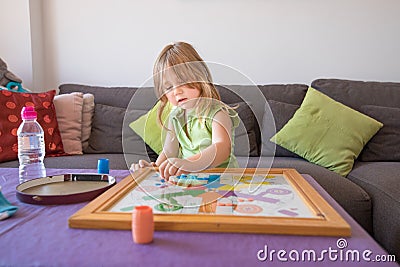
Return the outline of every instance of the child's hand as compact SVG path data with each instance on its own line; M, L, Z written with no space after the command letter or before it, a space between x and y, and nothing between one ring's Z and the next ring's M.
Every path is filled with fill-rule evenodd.
M190 172L192 167L190 161L178 158L169 158L162 163L160 164L159 169L160 176L168 181L170 176L178 176L182 174L186 174Z
M139 160L139 162L137 163L133 163L130 168L131 170L136 171L140 169L141 168L152 167L156 167L156 166L155 162L149 162L145 160Z

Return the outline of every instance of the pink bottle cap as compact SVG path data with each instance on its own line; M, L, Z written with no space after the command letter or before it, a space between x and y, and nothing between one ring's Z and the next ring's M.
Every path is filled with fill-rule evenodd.
M36 119L37 117L37 113L34 108L35 107L30 106L26 106L28 107L23 107L21 113L22 120L23 119Z

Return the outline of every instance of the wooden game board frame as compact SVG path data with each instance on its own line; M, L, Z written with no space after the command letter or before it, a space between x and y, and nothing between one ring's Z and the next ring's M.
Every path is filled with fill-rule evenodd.
M351 229L349 225L334 208L332 208L322 196L294 169L239 169L226 169L225 172L237 173L242 172L246 174L282 174L291 184L297 191L304 202L315 214L315 218L295 218L263 216L245 216L206 214L154 214L154 220L155 230L165 231L183 231L216 232L258 233L279 234L309 235L334 236L351 236ZM131 213L127 212L111 212L108 210L124 196L140 183L140 181L149 175L155 169L147 168L136 172L133 176L129 175L116 185L95 199L69 218L69 227L74 228L117 229L131 229ZM204 172L221 173L221 169L210 169Z

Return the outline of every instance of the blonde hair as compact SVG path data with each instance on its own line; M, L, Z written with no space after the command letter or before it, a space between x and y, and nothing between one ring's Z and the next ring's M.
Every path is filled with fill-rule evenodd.
M206 64L191 44L183 42L176 42L165 47L160 53L154 65L153 72L154 85L156 94L160 101L160 105L157 114L157 122L164 127L161 117L168 100L165 94L167 90L164 86L164 80L165 72L171 70L178 80L181 85L185 84L194 87L200 91L200 98L209 99L215 99L220 101L220 96L214 85L210 72ZM211 101L200 101L204 104L196 106L196 114L200 115L202 113L209 111Z

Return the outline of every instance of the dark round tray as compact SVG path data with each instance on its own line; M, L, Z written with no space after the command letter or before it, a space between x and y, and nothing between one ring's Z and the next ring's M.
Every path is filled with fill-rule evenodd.
M91 200L98 196L117 183L116 182L115 178L106 174L63 174L61 175L49 176L47 177L30 180L20 184L16 188L16 195L19 200L26 203L42 205L54 205L78 203Z

